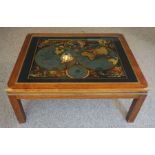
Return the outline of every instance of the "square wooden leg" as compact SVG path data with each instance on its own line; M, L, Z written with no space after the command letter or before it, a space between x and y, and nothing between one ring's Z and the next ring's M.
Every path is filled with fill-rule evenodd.
M142 95L138 98L134 99L131 105L127 115L126 120L129 122L134 122L135 119L138 113L139 112L142 105L146 97L146 95Z
M23 109L23 107L20 100L15 97L17 96L8 96L9 99L13 109L15 113L17 119L19 123L23 123L26 122L26 118L25 113Z

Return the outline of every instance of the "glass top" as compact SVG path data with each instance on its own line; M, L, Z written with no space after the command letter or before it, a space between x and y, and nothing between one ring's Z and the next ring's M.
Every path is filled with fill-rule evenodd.
M32 83L39 82L137 82L137 79L133 71L129 61L121 44L121 43L117 37L100 37L102 36L96 37L45 37L36 37L32 37L25 59L17 82L34 82Z

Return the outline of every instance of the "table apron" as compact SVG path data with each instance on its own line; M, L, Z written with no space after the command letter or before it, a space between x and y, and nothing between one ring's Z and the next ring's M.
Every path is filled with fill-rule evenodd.
M114 92L110 93L106 93L105 92L103 93L101 92L99 93L100 92L94 93L95 92L91 93L78 93L80 92L76 93L75 92L73 93L67 93L69 92L65 93L64 92L62 93L38 93L34 92L36 93L8 93L9 96L16 96L17 99L92 99L107 98L108 99L112 98L110 99L117 98L138 98L142 95L146 95L148 93L127 93L121 92L115 93L117 92L113 93Z

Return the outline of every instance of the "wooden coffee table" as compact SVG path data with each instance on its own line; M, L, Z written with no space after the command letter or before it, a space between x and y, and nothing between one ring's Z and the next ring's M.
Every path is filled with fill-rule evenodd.
M106 98L110 99L123 98L133 98L133 102L130 108L126 118L128 122L133 122L137 115L147 95L147 83L131 51L127 43L122 34L48 34L36 34L32 33L27 35L20 53L9 80L7 91L9 99L19 123L23 123L26 122L26 117L20 100L23 99L93 99Z

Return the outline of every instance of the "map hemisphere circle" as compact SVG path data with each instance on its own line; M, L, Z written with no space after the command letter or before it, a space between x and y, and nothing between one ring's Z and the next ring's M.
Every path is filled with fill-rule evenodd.
M40 49L36 55L35 57L35 61L39 66L48 70L53 70L60 69L60 70L65 68L65 65L61 63L60 58L59 56L55 54L54 49L50 47L47 47Z

